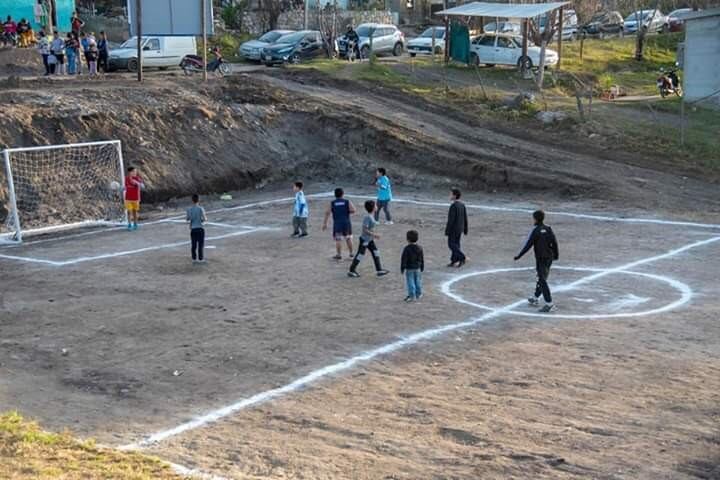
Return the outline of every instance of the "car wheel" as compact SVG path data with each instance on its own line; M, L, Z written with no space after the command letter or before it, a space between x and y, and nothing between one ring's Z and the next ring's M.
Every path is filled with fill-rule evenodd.
M598 37L600 38L598 39L604 40L605 38L605 33L602 31L600 31Z
M577 34L576 32L572 32L570 36L569 41L573 42L577 40Z
M159 67L157 68L161 71L167 71L168 69L168 67Z
M470 55L469 64L475 66L479 66L480 64L480 60L477 54L475 53L471 53Z
M396 43L393 49L393 55L396 56L396 57L401 55L403 51L403 48L402 43L398 42L399 43Z
M527 71L531 70L533 68L533 64L531 59L527 56L522 56L524 57L519 58L517 64L518 69L522 71L524 70Z
M300 63L300 57L298 53L294 53L291 57L290 56L289 63L293 64L297 64Z
M138 69L138 60L136 59L130 59L128 62L127 67L128 71L132 72L136 72Z
M435 54L438 55L442 54L443 52L442 47L437 46L436 48L435 46Z
M413 58L416 57L416 53L412 53L408 54Z
M365 45L360 49L361 58L365 59L369 58L370 52L369 46Z

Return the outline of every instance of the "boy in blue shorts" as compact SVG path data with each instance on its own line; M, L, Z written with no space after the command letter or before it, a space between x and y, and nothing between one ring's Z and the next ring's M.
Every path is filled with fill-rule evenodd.
M377 276L383 276L390 273L382 268L378 249L375 244L375 240L381 237L375 233L375 228L378 223L374 217L376 210L376 203L372 200L367 200L364 205L367 213L363 220L358 250L351 264L348 274L349 277L358 277L361 275L355 270L364 256L365 252L369 250L373 258Z
M350 216L356 212L354 205L348 200L344 198L344 192L342 188L336 188L334 192L335 198L330 204L325 213L322 229L323 231L327 230L328 221L331 215L333 219L333 235L336 245L336 254L333 258L336 260L342 260L342 242L345 241L348 248L349 258L353 258L353 251L352 228Z

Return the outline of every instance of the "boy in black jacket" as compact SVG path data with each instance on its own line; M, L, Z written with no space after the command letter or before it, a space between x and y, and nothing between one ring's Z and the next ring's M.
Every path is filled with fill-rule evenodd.
M424 258L422 246L417 245L419 238L418 232L414 230L407 231L406 237L408 244L403 250L401 258L401 273L405 274L408 294L404 301L409 302L419 300L422 296L422 273L424 270Z
M445 234L448 238L448 246L451 251L450 263L446 266L460 268L465 264L467 259L465 255L461 250L461 237L468 234L468 219L465 205L460 201L461 195L461 191L454 187L451 191L450 200L453 202L449 208L447 224L446 225Z
M552 229L544 224L544 219L545 215L543 211L539 210L533 213L534 225L523 248L513 259L517 261L533 247L536 260L537 282L534 296L529 298L528 302L534 306L538 304L541 293L544 298L545 304L539 311L543 313L551 312L554 308L550 290L547 281L553 260L558 260L559 254L558 244Z

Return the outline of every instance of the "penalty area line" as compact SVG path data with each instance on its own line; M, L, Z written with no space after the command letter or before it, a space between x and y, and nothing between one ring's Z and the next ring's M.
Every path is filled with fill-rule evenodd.
M315 383L322 379L351 369L357 365L394 352L417 343L433 339L449 332L472 327L505 314L510 314L519 306L525 304L527 300L520 300L462 322L436 327L402 337L398 340L364 352L342 361L313 371L284 386L258 393L250 397L197 417L167 430L154 433L139 442L118 447L124 450L129 450L147 447L188 431L199 428L250 407L265 403L276 398L298 391ZM720 237L713 238L685 245L662 254L635 261L590 275L565 286L565 290L573 288L598 278L638 266L670 258L690 250L720 241ZM452 284L451 279L445 284Z

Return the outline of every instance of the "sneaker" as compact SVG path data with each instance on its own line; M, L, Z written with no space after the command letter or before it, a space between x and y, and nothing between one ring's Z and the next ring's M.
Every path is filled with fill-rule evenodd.
M128 231L132 231L133 229L133 228L132 224L128 224L127 229Z
M377 276L379 277L387 275L389 273L391 273L387 270L380 270L376 272Z
M409 296L407 296L404 298L404 302L409 303L414 301L413 297Z
M358 273L354 271L349 271L347 275L352 278L356 278L360 277L359 273Z
M310 234L306 233L303 233L299 235L299 238L307 237Z
M462 267L466 264L467 260L465 259L466 260L462 260L457 263L457 268L461 268Z
M416 296L415 300L418 301L421 299L422 299L423 295L424 294L420 294Z
M336 255L332 257L335 260L341 260L342 258L342 256L340 255Z
M134 223L133 226L133 230L138 230L139 226L137 223Z
M354 256L355 258L354 254L348 254L350 255L346 258L351 261L354 259Z
M200 259L202 260L198 260L198 263L205 264L203 263L207 263L207 260L205 259Z
M452 262L448 264L447 263L446 267L451 268L455 267L457 263L458 262Z
M385 224L388 225L392 225L395 223L392 221L386 221Z
M545 304L543 307L538 310L538 312L543 313L548 313L554 310L555 308L556 307L552 304Z
M291 238L297 238L299 237L299 233L293 233L291 236Z
M536 297L532 296L534 297L529 297L527 300L530 306L536 306L539 304L539 300L538 297Z

